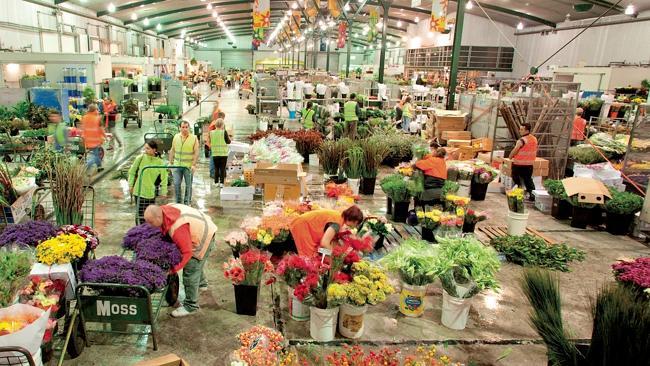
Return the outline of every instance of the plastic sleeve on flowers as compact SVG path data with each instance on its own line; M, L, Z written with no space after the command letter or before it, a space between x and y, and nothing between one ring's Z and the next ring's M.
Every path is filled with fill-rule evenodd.
M176 273L182 269L192 257L192 247L193 247L190 233L189 224L184 224L175 231L172 240L177 246L182 255L182 259L180 263L173 268L172 273Z

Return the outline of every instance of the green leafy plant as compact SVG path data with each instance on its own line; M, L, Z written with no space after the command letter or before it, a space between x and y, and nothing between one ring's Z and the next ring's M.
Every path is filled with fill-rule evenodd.
M590 145L582 144L584 145L579 145L570 147L568 151L568 155L574 160L582 164L593 164L603 162L606 160Z
M193 57L190 61L190 65L195 66L198 64L197 60L194 58Z
M607 212L619 215L629 215L634 214L642 209L643 205L643 198L633 193L627 192L620 192L614 189L610 189L611 195L612 193L612 198L605 203L605 208Z
M86 87L85 87L82 93L83 98L86 105L92 104L96 103L97 99L96 98L96 94L94 88L88 86Z
M11 177L12 175L9 170L6 164L0 162L0 197L3 206L8 206L12 204L17 200L18 196L17 192L14 188Z
M364 168L362 174L363 178L376 178L380 164L389 153L389 146L378 137L374 136L369 138L360 140L358 143L364 154Z
M161 81L161 77L151 76L149 77L148 77L147 81L149 85L160 85Z
M343 161L343 165L346 176L351 179L360 179L363 172L365 165L365 161L364 152L362 148L358 146L354 146L346 150L345 155Z
M473 237L462 237L460 238L440 239L440 247L439 254L435 259L436 274L440 277L443 288L449 295L460 298L469 298L486 289L498 290L499 286L496 280L496 275L500 266L497 254L493 248L485 246Z
M561 180L548 179L543 182L543 184L548 193L554 198L564 199L568 199L564 186Z
M340 142L329 140L325 140L321 145L317 153L319 158L319 161L323 168L325 174L332 175L337 175L338 173L345 150L344 151L345 147Z
M437 255L437 248L429 243L421 240L410 238L402 242L400 246L391 251L385 256L379 260L379 264L388 270L397 273L406 284L417 286L427 285L434 282L436 278L436 268L434 265L434 261Z
M22 251L0 250L0 307L6 307L11 305L18 291L25 284L26 278L30 271L32 254L28 251Z
M460 188L460 185L456 182L448 180L446 180L443 186L442 190L441 197L445 197L449 194L453 194L457 193Z
M239 178L233 181L232 180L231 186L234 187L248 187L249 185L249 184L246 180Z
M41 128L43 129L29 130L28 130L22 133L22 137L25 138L35 138L44 137L48 135L48 129L46 128Z
M570 271L568 264L574 261L582 261L585 257L585 253L581 250L569 246L565 243L553 244L549 244L541 238L527 234L522 236L508 236L498 237L491 240L491 245L498 251L503 253L509 262L524 266L534 266L567 272Z
M409 201L411 196L408 187L407 182L403 176L399 174L393 174L385 177L380 181L380 186L383 192L390 198L395 202L405 202Z

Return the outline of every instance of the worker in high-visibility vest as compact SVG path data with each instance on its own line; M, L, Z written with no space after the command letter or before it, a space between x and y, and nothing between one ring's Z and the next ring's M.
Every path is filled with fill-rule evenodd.
M88 106L87 113L82 117L81 124L81 135L83 139L86 152L86 166L89 171L94 166L96 166L98 172L104 170L101 166L102 162L102 145L105 140L105 134L100 122L101 116L99 115L97 105L92 104Z
M315 108L313 107L313 103L314 102L310 101L307 104L305 110L304 108L301 114L302 116L302 123L304 128L307 129L313 129L314 127L313 118L315 114Z
M435 141L430 146L432 150L431 154L426 155L415 163L415 167L423 172L424 176L424 190L420 196L420 202L423 206L428 205L433 206L433 205L442 203L443 197L441 197L443 188L447 178L447 167L445 159L446 154L446 150L438 145Z
M227 161L229 153L229 148L228 146L231 142L229 135L225 130L224 120L220 118L215 121L215 129L210 131L208 140L211 152L211 157L213 161L213 165L215 166L214 181L217 187L223 187L225 182Z
M571 135L571 145L576 145L584 141L585 137L585 129L587 122L582 116L585 111L581 108L577 108L576 111L573 122L573 127Z
M54 143L53 144L55 151L59 152L63 152L68 142L69 133L69 129L66 124L62 119L61 114L57 109L51 109L49 113L48 118L50 123L48 127L49 136L48 137L48 142Z
M344 120L346 125L347 137L355 139L357 134L357 124L359 119L358 117L360 114L360 108L356 100L356 94L352 93L349 100L344 104L343 113Z
M170 272L175 273L183 269L183 282L185 293L185 299L180 307L171 312L171 317L183 317L196 313L199 308L199 291L208 291L208 284L204 274L204 267L211 251L215 245L215 235L217 231L217 227L209 216L194 208L180 204L169 204L161 206L151 205L146 208L144 215L145 221L152 226L160 228L163 234L168 234L181 253L181 261Z
M180 133L176 134L173 139L171 148L169 152L169 164L171 165L184 167L188 169L173 169L173 175L175 188L176 202L181 203L189 204L191 200L191 188L192 176L195 170L199 154L199 147L198 138L194 135L190 133L190 129L189 122L185 120L181 122ZM181 186L183 179L185 182L185 194L181 197Z
M531 134L531 127L529 123L525 123L520 126L520 132L522 136L517 142L515 147L511 152L509 156L512 161L512 168L511 170L513 182L522 188L525 187L525 189L528 194L530 200L534 199L532 192L536 188L532 178L534 163L537 156L538 144L536 137Z

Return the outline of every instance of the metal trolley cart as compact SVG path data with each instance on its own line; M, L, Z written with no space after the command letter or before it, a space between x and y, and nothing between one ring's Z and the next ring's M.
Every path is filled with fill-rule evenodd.
M52 193L49 187L40 187L35 190L32 200L31 218L34 220L50 221L56 223L56 217L53 204ZM85 226L94 227L95 211L95 192L93 186L86 186L84 190L85 197L83 205L81 208L82 219L80 224Z
M129 121L133 121L137 123L139 129L142 127L142 109L140 108L138 100L134 99L127 99L122 102L122 115L123 127L126 128Z
M139 198L141 197L135 197L135 224L139 225L141 221L144 217L144 211L149 204L154 204L156 199L156 198L150 200ZM148 170L159 169L168 170L168 185L173 186L173 171L179 171L182 173L185 171L190 170L186 167L182 166L148 166L143 168L139 173L142 174ZM189 195L191 201L192 191L192 175L190 175L190 181L185 183L189 188ZM141 199L148 203L147 206L140 206L140 201ZM138 180L138 191L141 191L142 180ZM171 193L174 191L172 190L168 193L168 197L172 197ZM156 191L158 191L159 187L156 187ZM173 200L169 199L170 203Z

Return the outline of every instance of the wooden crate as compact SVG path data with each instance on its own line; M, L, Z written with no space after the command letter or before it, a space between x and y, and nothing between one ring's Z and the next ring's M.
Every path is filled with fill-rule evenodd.
M469 131L443 131L441 134L441 139L446 141L451 140L471 140L471 132Z
M487 241L483 241L489 243L493 239L499 237L508 236L508 230L506 226L484 226L482 227L477 227L476 231L483 234L487 237ZM553 245L558 243L556 241L548 238L538 231L532 228L528 227L526 229L526 234L539 237L549 244Z

